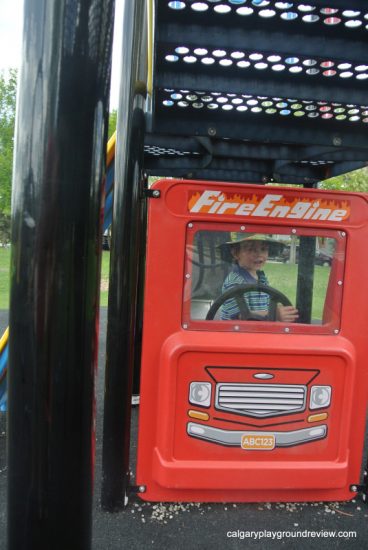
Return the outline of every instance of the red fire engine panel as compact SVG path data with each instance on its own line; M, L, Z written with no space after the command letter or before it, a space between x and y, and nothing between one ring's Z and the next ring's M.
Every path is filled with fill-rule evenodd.
M147 488L140 496L145 500L184 501L282 501L345 500L355 497L350 486L359 484L364 439L368 372L365 359L368 349L365 333L368 297L368 264L366 253L368 208L366 195L315 190L207 182L162 180L154 184L161 196L150 199L149 208L137 476L137 483Z

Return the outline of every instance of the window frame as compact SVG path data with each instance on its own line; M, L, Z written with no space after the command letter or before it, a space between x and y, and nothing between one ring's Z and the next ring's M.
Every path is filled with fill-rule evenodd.
M269 225L253 223L239 224L223 222L201 222L193 220L187 224L185 240L185 268L182 301L182 326L187 330L218 332L239 332L252 333L256 332L298 334L338 334L340 330L343 293L343 283L344 278L347 236L342 229L326 229L318 226L310 227L301 227ZM301 236L322 237L335 239L336 246L326 289L324 309L326 305L326 300L330 290L330 285L334 285L333 278L336 282L330 301L330 318L325 324L287 323L270 321L234 320L213 320L191 319L191 312L193 273L193 256L195 236L200 231L248 232L301 237ZM267 275L267 263L265 269Z

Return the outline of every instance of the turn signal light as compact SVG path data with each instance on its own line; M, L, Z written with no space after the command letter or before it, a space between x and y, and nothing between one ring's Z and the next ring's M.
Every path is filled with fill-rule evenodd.
M188 412L188 416L192 418L204 421L208 421L210 417L209 416L207 413L202 412L193 410L189 410Z
M319 413L321 414L316 414L310 415L307 419L308 422L310 423L322 421L327 419L328 418L328 414L326 413Z

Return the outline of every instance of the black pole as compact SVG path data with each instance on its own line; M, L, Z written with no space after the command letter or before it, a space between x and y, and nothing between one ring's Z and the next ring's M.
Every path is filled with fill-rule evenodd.
M298 265L297 288L297 293L296 306L299 311L299 318L297 322L311 324L312 316L313 286L314 280L314 264L316 245L316 238L309 236L301 236L300 239Z
M90 549L94 450L94 373L96 368L99 300L99 284L101 249L101 204L106 148L114 0L25 0L22 63L19 82L12 206L12 252L11 271L8 442L8 550L79 550Z
M147 219L147 201L142 199L140 213L141 217L140 224L140 242L139 246L140 254L139 260L138 287L136 315L136 325L134 335L134 362L133 383L132 392L134 397L139 399L140 389L141 358L143 329L143 309L144 305L145 275L145 271L146 259L145 255L146 243Z
M129 482L129 455L132 381L134 364L134 337L136 322L137 294L140 250L142 183L143 149L145 128L144 113L147 74L146 61L147 53L145 23L146 17L144 0L124 2L122 56L120 97L118 113L115 177L109 293L104 415L102 501L102 506L108 510L115 510L124 506Z

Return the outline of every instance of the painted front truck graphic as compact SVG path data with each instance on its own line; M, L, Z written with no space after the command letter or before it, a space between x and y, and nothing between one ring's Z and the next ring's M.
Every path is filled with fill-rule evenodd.
M322 439L327 436L328 411L331 403L332 389L330 385L318 385L318 370L292 370L288 371L268 369L206 367L206 380L191 382L189 388L189 403L193 408L188 411L188 417L203 421L198 423L194 420L187 423L187 434L202 440L227 446L240 447L245 450L271 450L281 447L290 447ZM216 424L218 418L238 426L231 429L223 429ZM294 421L295 416L300 420ZM240 429L242 423L244 428Z

